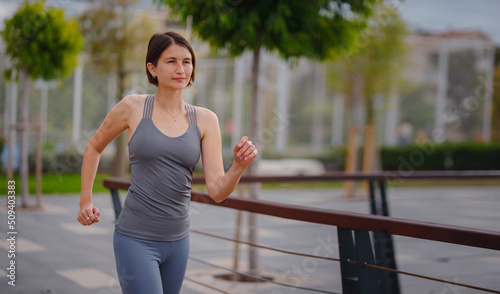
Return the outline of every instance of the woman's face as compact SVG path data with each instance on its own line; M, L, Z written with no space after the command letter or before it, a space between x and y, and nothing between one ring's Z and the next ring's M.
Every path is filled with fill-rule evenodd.
M184 89L189 83L193 70L192 57L187 48L176 44L173 44L164 50L159 59L156 68L150 63L148 63L148 67L152 75L157 77L158 81L158 87L165 87L180 90Z

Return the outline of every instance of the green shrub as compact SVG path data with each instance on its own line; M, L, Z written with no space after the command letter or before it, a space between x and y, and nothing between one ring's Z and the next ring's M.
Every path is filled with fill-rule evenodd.
M42 173L80 173L83 158L83 154L74 149L67 148L67 150L60 152L56 152L52 150L44 150L42 153ZM102 156L100 159L98 168L98 172L108 173L113 161L113 156ZM30 152L29 157L29 172L34 174L36 167L36 157L34 152Z
M500 170L500 144L494 143L473 143L469 142L461 143L450 143L438 144L431 142L416 144L408 146L396 147L382 147L380 150L381 161L383 170L403 170L407 171L418 170Z
M42 172L46 173L63 172L68 173L76 172L80 172L81 169L82 155L75 151L70 150L57 153L53 151L46 151L42 152ZM34 173L36 166L36 157L34 152L30 152L29 157L29 167L30 173Z

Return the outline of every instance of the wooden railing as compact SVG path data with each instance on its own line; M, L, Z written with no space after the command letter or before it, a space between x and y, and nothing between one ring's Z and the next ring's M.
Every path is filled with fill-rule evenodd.
M500 250L500 232L425 222L349 212L328 210L275 203L267 201L244 198L229 197L221 203L217 203L211 199L207 193L193 190L191 201L199 202L250 212L284 218L320 224L342 227L357 230L389 233L390 234L470 246L491 249ZM317 176L280 176L264 177L260 176L242 177L240 182L244 183L257 182L281 182L314 181L376 180L387 180L386 173L374 173L372 174L337 174ZM437 173L431 172L417 173L405 179L495 179L500 179L500 172L479 172ZM132 185L129 178L108 178L103 181L104 187L114 190L126 190ZM193 183L204 183L204 178L195 178Z
M392 290L387 290L390 285L386 285L386 290L377 290L380 286L379 275L370 268L359 266L365 264L376 264L371 239L369 232L375 232L374 236L378 235L386 238L385 243L389 242L392 247L392 235L402 236L449 243L495 250L500 250L500 232L496 231L471 228L412 220L390 217L386 215L374 215L306 207L283 204L266 201L235 197L230 197L220 203L214 202L207 193L193 190L191 200L197 202L277 217L338 227L339 245L339 253L341 261L341 268L344 293L400 293L398 284L393 275L391 283L396 283ZM244 183L259 182L284 182L343 181L351 180L358 181L370 181L371 191L371 201L374 202L374 182L379 182L384 203L385 201L385 182L392 180L409 180L426 179L431 180L454 179L458 180L471 179L500 179L500 171L466 171L462 172L414 172L403 177L396 172L349 174L340 173L317 176L278 176L264 177L260 176L242 177L240 182ZM121 204L117 190L127 190L131 184L130 179L118 178L109 178L104 180L103 185L110 189L117 218L121 210ZM204 182L203 178L195 178L193 182L198 184ZM377 255L377 240L375 239L375 255ZM494 293L500 293L500 291L490 291ZM351 264L354 259L357 264Z

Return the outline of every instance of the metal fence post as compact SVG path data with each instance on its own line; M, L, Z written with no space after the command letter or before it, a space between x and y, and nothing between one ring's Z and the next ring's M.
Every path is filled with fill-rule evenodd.
M112 200L113 206L115 213L115 220L117 220L122 210L122 207L118 191L117 189L110 189Z
M379 294L380 292L378 282L378 270L365 266L367 264L375 264L375 258L373 252L370 236L368 231L364 231L354 230L355 241L355 245L357 258L357 268L359 279L360 294Z
M355 265L348 262L356 260L356 255L352 230L339 227L338 226L337 230L339 245L340 266L341 270L342 285L343 293L359 293L359 288L357 270Z
M338 227L339 250L343 293L356 294L380 294L378 283L377 270L365 266L366 263L373 264L375 263L370 235L368 231L362 231L354 230ZM355 264L350 261L355 261Z
M391 234L375 232L373 235L373 240L376 260L376 264L382 266L394 269L397 269L393 241ZM376 215L389 216L388 205L386 191L386 185L385 181L379 181L380 197L377 197L374 181L370 180L369 182L370 192L370 209L372 214ZM399 294L400 290L398 276L396 273L391 272L379 271L378 275L380 284L380 292L387 294Z

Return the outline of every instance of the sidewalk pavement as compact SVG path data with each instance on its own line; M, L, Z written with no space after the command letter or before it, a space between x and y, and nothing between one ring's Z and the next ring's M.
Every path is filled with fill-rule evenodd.
M15 287L8 285L7 270L10 260L7 221L7 210L3 204L0 211L0 293L33 294L117 294L121 293L116 277L112 241L114 214L109 193L94 195L94 201L101 211L101 221L96 225L85 227L76 222L79 195L44 195L43 200L43 209L38 211L18 210L16 214L16 261ZM396 217L500 231L500 187L443 187L437 188L393 188L388 190L390 215ZM396 236L394 240L398 266L401 270L500 291L500 252ZM291 293L316 293L306 290L289 288L269 283L246 283L230 282L215 278L216 275L231 273L196 261L198 259L227 268L232 268L234 243L191 233L191 248L187 274L188 279L208 284L230 293L280 294ZM335 293L341 293L339 262L289 255L259 248L259 266L261 275L271 277L278 282ZM336 228L264 216L258 216L258 243L267 246L314 255L338 257L338 248ZM342 189L309 189L283 190L263 190L261 199L275 202L365 213L369 213L367 201L347 201L342 198ZM230 209L192 203L191 228L230 238L234 238L237 213ZM401 289L403 294L485 293L478 291L407 276L399 275ZM183 284L182 294L201 294L220 293L187 280ZM240 246L239 270L243 271L247 268L248 246ZM242 239L246 240L248 214L243 213ZM121 196L125 197L125 191L121 191ZM7 200L0 197L0 202Z

